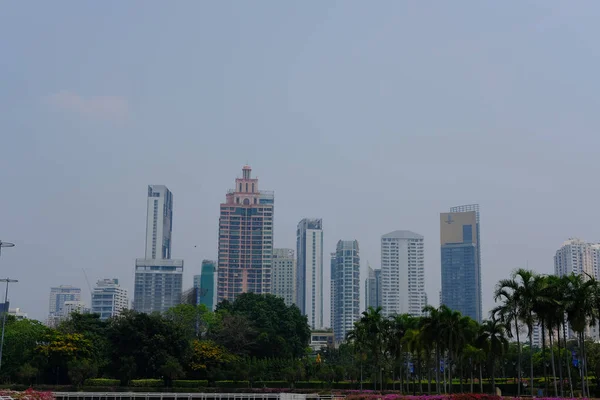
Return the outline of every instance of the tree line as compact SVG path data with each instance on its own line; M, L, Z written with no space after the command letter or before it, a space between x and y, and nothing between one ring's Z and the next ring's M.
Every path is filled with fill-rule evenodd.
M3 361L0 377L4 382L17 382L25 384L68 384L81 385L87 378L118 378L124 387L133 379L163 379L167 385L173 380L182 378L202 380L247 379L252 367L260 369L264 366L263 360L269 360L273 368L289 367L289 360L302 359L310 338L310 330L306 319L296 306L289 307L278 297L248 293L240 296L233 302L223 301L213 313L203 306L180 305L163 314L146 314L128 310L104 322L95 314L73 314L55 329L47 327L35 320L16 320L11 316L7 320Z
M75 314L55 328L49 328L34 320L7 319L4 353L0 376L4 383L81 385L88 378L116 378L124 386L137 379L162 379L166 385L177 379L220 381L280 381L293 385L302 381L345 382L354 387L429 393L493 391L497 384L512 384L517 395L543 388L560 396L578 393L589 397L595 387L587 377L600 377L600 345L587 339L590 328L600 320L600 284L590 276L574 275L559 278L519 269L508 279L498 282L494 295L497 305L481 324L443 305L438 308L427 306L422 317L406 315L384 316L381 309L370 309L364 312L344 342L335 348L325 348L315 353L309 348L310 332L307 320L296 306L286 306L282 299L272 295L242 294L233 302L223 301L213 313L202 306L180 305L163 314L144 314L129 310L104 322L92 314ZM534 346L534 333L537 328L541 334L541 347Z
M578 387L584 396L590 397L589 375L598 376L600 365L598 344L587 339L600 319L600 283L592 277L585 275L554 276L537 274L529 270L519 269L508 279L500 281L495 288L494 299L497 305L490 313L489 318L480 324L443 305L438 308L426 306L423 318L404 315L384 317L380 308L366 310L347 337L361 368L367 367L374 387L382 386L386 379L415 380L420 383L422 393L424 380L429 393L451 391L453 378L459 378L460 391L464 391L463 382L470 382L470 392L476 379L482 392L484 376L490 380L491 390L495 388L499 370L506 379L507 357L513 354L512 369L516 372L511 377L516 384L517 396L526 389L534 395L536 386L554 392L557 396L572 395ZM534 347L533 340L536 328L541 336L540 349ZM536 383L535 376L543 377L543 384ZM525 373L524 362L529 371Z

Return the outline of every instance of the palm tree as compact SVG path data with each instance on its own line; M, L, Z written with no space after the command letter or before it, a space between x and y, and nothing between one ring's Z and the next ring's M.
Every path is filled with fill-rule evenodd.
M390 339L388 341L388 353L391 357L393 362L393 371L397 366L400 379L400 389L402 392L403 381L404 377L403 372L403 367L406 350L406 344L404 340L405 336L409 331L418 327L418 319L408 314L394 315L389 322Z
M466 333L463 328L466 325L460 312L452 310L446 306L443 305L439 307L440 315L440 319L439 334L444 342L446 348L448 352L449 365L448 366L448 374L450 385L450 392L452 392L452 368L458 359L461 345L466 341L464 336Z
M516 338L518 351L518 362L517 375L518 379L517 392L517 397L521 396L521 377L522 355L520 340L520 298L519 283L514 279L506 279L500 281L496 287L494 295L494 301L500 300L503 302L491 311L492 319L495 315L507 328L507 336L512 338L513 334L512 325L514 325L514 333Z
M582 392L583 396L589 396L589 386L586 393L585 377L587 376L587 365L585 347L585 331L588 326L595 324L596 318L596 314L594 310L594 294L597 290L598 285L596 280L592 278L587 279L584 276L571 274L567 279L567 288L565 296L567 316L572 329L577 333L581 355L581 368L582 372L581 376Z
M381 373L382 364L384 353L386 347L387 331L387 320L382 316L382 307L374 308L369 306L369 309L363 312L361 318L354 324L355 326L352 331L348 332L347 336L347 340L355 342L357 349L361 350L361 356L365 350L372 356L376 374ZM374 380L375 390L377 385L377 379ZM361 358L361 369L362 367L362 356ZM382 379L380 385L382 389Z
M534 396L534 379L533 356L533 333L534 325L536 322L534 312L534 304L538 295L538 290L539 282L536 278L536 274L532 271L524 269L519 269L514 272L512 278L517 285L515 288L515 293L518 300L518 315L527 327L528 330L529 344L531 350L530 355L530 379L531 395Z
M421 318L421 327L423 334L423 340L430 348L435 347L435 369L436 391L439 395L441 393L440 384L440 375L441 357L443 350L443 342L440 334L441 324L441 310L429 305L423 308L423 312L425 316Z
M492 393L495 393L495 373L496 359L503 356L506 352L508 348L508 341L506 337L506 328L500 321L492 317L492 320L486 320L481 326L479 337L477 339L478 344L487 353L490 364L490 371L492 382Z

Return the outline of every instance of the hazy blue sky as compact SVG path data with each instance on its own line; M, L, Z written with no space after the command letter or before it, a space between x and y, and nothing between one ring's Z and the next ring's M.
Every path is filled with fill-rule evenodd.
M82 286L86 302L90 300L82 269L86 269L92 285L100 278L117 277L132 293L134 258L143 257L147 184L166 184L175 196L173 257L185 259L185 286L190 286L203 258L216 258L219 204L247 161L265 189L276 190L275 246L295 247L295 226L302 217L323 217L327 260L338 239L358 239L363 270L380 265L379 236L396 229L410 229L425 236L427 290L431 304L437 305L440 285L439 214L454 205L477 202L481 205L484 310L491 308L493 285L516 267L528 266L540 272L553 272L553 254L563 241L574 235L589 241L599 241L600 55L598 51L600 4L594 1L449 1L264 1L136 1L4 2L0 10L0 184L0 239L17 243L0 258L0 275L21 280L12 290L11 303L37 318L46 318L50 285L69 284Z

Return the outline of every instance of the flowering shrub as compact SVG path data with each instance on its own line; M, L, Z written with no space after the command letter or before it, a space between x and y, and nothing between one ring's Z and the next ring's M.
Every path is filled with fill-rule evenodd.
M415 396L396 394L379 395L370 393L362 393L360 394L351 394L347 396L347 400L502 400L502 398L498 396L485 394L472 394L468 393L458 394L436 395L429 395Z
M35 391L30 388L22 392L6 390L0 390L0 396L8 396L14 399L23 400L54 400L52 392Z

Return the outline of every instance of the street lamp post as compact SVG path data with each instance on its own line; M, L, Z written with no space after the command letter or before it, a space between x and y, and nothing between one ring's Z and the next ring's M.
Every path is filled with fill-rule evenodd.
M0 340L0 369L2 362L3 348L5 329L6 317L9 311L8 308L8 291L9 283L15 283L19 281L7 278L5 279L0 279L0 282L6 282L5 300L4 304L5 308L3 315L2 324L2 328Z
M16 245L12 244L14 243L4 242L0 240L0 254L1 256L1 252L2 248L14 247Z
M0 342L0 369L1 367L2 358L3 350L3 346L5 330L6 317L9 311L8 306L8 289L9 283L18 282L17 280L12 280L7 278L5 279L0 279L0 282L6 282L5 302L4 303L5 309L3 315L2 324L2 328ZM8 242L4 242L0 240L0 256L2 248L7 248L16 246L12 243Z

